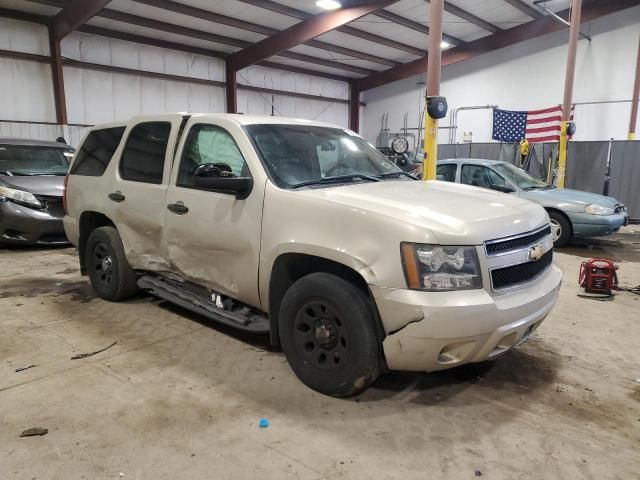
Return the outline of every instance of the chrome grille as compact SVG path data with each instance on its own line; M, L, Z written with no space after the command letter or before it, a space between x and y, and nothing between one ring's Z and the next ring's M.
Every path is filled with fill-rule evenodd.
M542 229L515 237L511 237L503 239L493 240L485 243L486 254L490 256L519 249L523 247L528 246L550 234L551 234L551 230L550 226L547 226Z
M553 251L549 250L537 261L532 261L503 268L496 269L491 271L491 277L493 289L497 290L510 287L516 285L528 283L534 279L547 269L551 265L553 257Z

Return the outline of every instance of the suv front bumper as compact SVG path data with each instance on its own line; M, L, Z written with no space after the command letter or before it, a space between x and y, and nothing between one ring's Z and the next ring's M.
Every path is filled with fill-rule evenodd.
M428 292L399 289L392 289L370 286L387 336L383 342L383 347L387 365L391 370L420 371L436 371L474 362L479 362L493 358L515 347L527 338L540 325L557 301L563 273L553 264L531 285L492 296L485 289L449 292Z

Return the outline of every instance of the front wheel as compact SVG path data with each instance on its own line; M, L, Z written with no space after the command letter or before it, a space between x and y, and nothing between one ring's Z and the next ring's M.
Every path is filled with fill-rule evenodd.
M321 393L337 397L348 397L364 391L379 375L381 366L380 343L370 301L360 289L339 277L325 273L314 273L301 278L290 287L283 298L279 314L279 331L282 348L293 371L304 384Z
M102 299L113 301L121 300L131 297L137 293L137 277L135 272L130 266L126 258L123 245L117 230L113 227L105 226L93 230L89 236L86 247L86 257L88 273L93 288Z
M571 225L568 219L563 215L557 212L551 211L549 214L553 239L555 248L562 247L568 243L572 235Z

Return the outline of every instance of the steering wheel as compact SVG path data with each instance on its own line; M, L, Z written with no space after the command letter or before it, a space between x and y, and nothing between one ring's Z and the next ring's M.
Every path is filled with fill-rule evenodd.
M333 165L325 172L326 176L332 176L343 175L348 174L352 172L356 172L356 170L344 164L340 163L336 163ZM339 169L342 172L338 173Z

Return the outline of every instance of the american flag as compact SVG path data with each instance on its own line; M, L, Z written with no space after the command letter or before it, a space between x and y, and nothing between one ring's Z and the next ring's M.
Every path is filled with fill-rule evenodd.
M558 106L545 109L526 111L510 111L493 108L493 139L504 142L518 142L525 138L530 142L536 142L559 141L560 135L560 126L562 111L562 106ZM575 106L573 106L571 112L571 120L573 120Z

